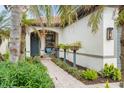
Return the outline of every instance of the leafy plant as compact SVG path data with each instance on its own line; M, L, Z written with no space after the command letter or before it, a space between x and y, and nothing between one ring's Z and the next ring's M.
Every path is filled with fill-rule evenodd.
M113 73L112 78L114 80L121 80L121 71L119 69L115 68Z
M62 49L69 49L70 48L69 44L59 44L58 46Z
M116 69L112 63L111 65L105 64L104 68L102 72L104 77L106 77L110 78L114 80L121 80L121 72L117 67Z
M52 59L54 63L66 71L70 74L78 79L79 79L83 78L81 76L81 71L74 67L72 67L66 63L65 63L60 60Z
M54 87L54 85L52 81L52 80L47 73L47 71L46 67L45 67L40 63L36 63L34 62L30 63L29 61L25 61L23 62L18 62L17 64L13 64L9 62L1 62L0 65L0 87L6 88L9 87L9 88L14 87L29 88L47 88Z
M114 65L112 63L110 66L107 64L104 65L103 73L104 77L111 77L111 76L114 71Z
M80 41L76 41L76 42L71 43L70 46L73 46L81 48L81 42Z
M105 84L105 88L110 88L108 79Z
M86 79L89 80L96 80L98 77L98 75L96 71L95 70L87 69L87 70L82 72L81 76Z
M5 51L7 52L3 55L5 60L9 60L10 53L8 52L10 51Z

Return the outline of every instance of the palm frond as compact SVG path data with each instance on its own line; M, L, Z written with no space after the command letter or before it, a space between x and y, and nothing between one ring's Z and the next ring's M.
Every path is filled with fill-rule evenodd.
M96 32L95 33L99 30L99 24L102 19L102 16L104 8L103 6L100 6L96 11L92 13L89 19L88 25L92 28L92 32Z
M118 16L115 22L118 27L122 26L123 24L124 26L124 6L119 6L118 10L119 8L119 11Z
M67 24L69 24L73 23L76 18L77 20L77 13L76 9L77 11L77 6L69 5L60 5L58 10L57 15L60 16L61 24L63 27Z

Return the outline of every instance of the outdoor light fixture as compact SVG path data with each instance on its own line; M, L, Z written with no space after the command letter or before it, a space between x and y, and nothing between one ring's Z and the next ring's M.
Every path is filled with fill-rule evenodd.
M107 40L113 40L113 27L108 27L107 30L107 34L106 37L107 35Z

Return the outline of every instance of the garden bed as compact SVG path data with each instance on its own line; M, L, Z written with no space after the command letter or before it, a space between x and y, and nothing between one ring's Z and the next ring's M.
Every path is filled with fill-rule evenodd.
M63 60L63 58L57 60L56 58L52 58L52 61L61 68L70 74L74 77L82 82L87 85L91 84L95 84L104 83L108 80L110 83L119 82L119 80L112 80L111 78L107 78L103 77L98 73L98 79L94 80L87 80L81 77L81 71L83 71L87 69L87 68L79 66L80 65L76 65L76 68L72 67L73 65L73 63L71 61L67 60L65 61L68 63L64 63Z
M3 88L53 88L54 86L54 84L52 80L48 74L47 71L46 67L44 67L37 59L33 59L29 58L24 61L23 61L16 63L12 63L5 61L0 62L0 87Z
M81 70L86 70L87 68L86 67L82 67L82 66L76 64L76 67ZM68 60L66 60L67 64L71 66L73 66L73 62L72 62ZM60 58L60 60L64 61L64 58Z

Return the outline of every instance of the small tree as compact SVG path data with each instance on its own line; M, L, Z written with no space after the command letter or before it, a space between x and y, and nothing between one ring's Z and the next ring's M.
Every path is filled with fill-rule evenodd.
M80 49L78 48L81 48L81 43L78 41L75 42L71 44L70 43L70 48L73 52L73 66L76 67L76 51Z
M59 44L59 47L64 50L64 61L66 64L66 53L70 46L67 44Z

